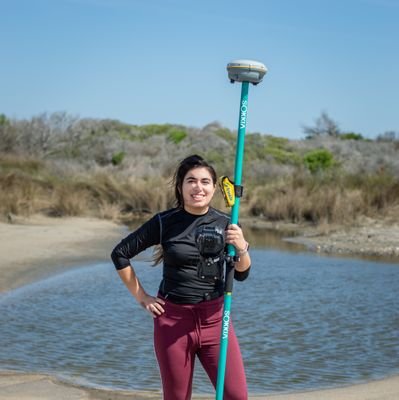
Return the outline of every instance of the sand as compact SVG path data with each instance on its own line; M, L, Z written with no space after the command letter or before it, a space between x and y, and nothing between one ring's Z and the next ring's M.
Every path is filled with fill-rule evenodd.
M58 273L67 268L93 262L109 260L109 255L113 247L121 238L125 231L121 226L109 221L86 218L48 218L41 216L34 216L28 220L18 219L12 224L0 223L0 251L1 255L0 264L0 292L12 289L54 273Z
M109 254L113 247L126 233L126 229L112 222L87 218L66 218L58 219L36 216L26 220L18 219L12 224L0 223L0 292L4 292L68 269L97 261L109 261ZM54 377L32 373L31 374L8 371L2 371L0 375L0 400L56 400L117 400L128 399L135 400L162 399L161 393L141 392L123 392L89 389L60 382ZM399 400L399 376L394 376L386 379L335 389L277 395L251 396L250 399L291 400ZM194 396L193 399L209 400L215 397Z

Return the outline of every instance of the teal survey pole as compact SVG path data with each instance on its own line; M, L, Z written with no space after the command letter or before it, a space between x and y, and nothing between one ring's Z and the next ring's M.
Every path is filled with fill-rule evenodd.
M240 200L242 193L242 188L241 184L243 167L244 149L247 120L248 101L249 83L258 84L266 73L267 69L262 63L249 60L235 60L227 65L228 75L231 82L242 82L236 149L234 182L235 194L235 199L231 213L231 224L237 224L239 219ZM233 284L234 272L234 263L236 260L236 252L234 246L228 245L227 253L225 278L224 301L220 346L216 393L216 400L223 400L226 365L228 342L228 334L230 322L230 316Z

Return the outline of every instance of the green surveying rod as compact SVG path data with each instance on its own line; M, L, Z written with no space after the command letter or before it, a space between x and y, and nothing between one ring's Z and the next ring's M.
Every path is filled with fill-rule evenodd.
M231 224L237 224L239 217L240 198L242 194L242 189L241 182L243 166L244 147L247 117L249 83L256 85L261 82L267 71L265 65L259 62L250 60L236 60L231 62L227 66L228 76L231 82L242 82L241 95L236 150L234 183L235 199L231 213ZM216 392L216 400L223 400L226 365L228 342L228 335L230 320L230 315L234 273L234 263L236 260L236 252L233 245L228 245L227 251L225 284L224 295L224 305L222 323L218 370Z

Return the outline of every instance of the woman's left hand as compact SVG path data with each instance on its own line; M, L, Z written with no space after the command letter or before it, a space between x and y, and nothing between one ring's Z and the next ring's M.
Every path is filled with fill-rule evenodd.
M242 230L238 225L234 224L230 224L226 230L225 233L225 242L234 246L238 252L245 250L247 246L247 243L244 237Z

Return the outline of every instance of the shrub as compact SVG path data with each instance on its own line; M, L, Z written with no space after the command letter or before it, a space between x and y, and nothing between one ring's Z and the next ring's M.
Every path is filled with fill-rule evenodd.
M120 151L122 152L114 153L111 160L112 164L116 166L121 164L126 154L124 153L126 152Z
M228 142L234 142L236 138L236 136L233 132L226 128L221 128L215 131L215 135L219 136L220 138L224 139Z
M187 132L183 130L173 130L169 132L168 139L172 142L176 144L180 143L183 140L187 137Z
M349 133L343 133L339 135L339 138L343 140L364 140L364 138L361 134L352 132L347 132Z
M321 171L326 170L331 167L334 163L334 158L332 153L325 149L316 149L306 153L303 159L305 165L309 170L313 174Z

